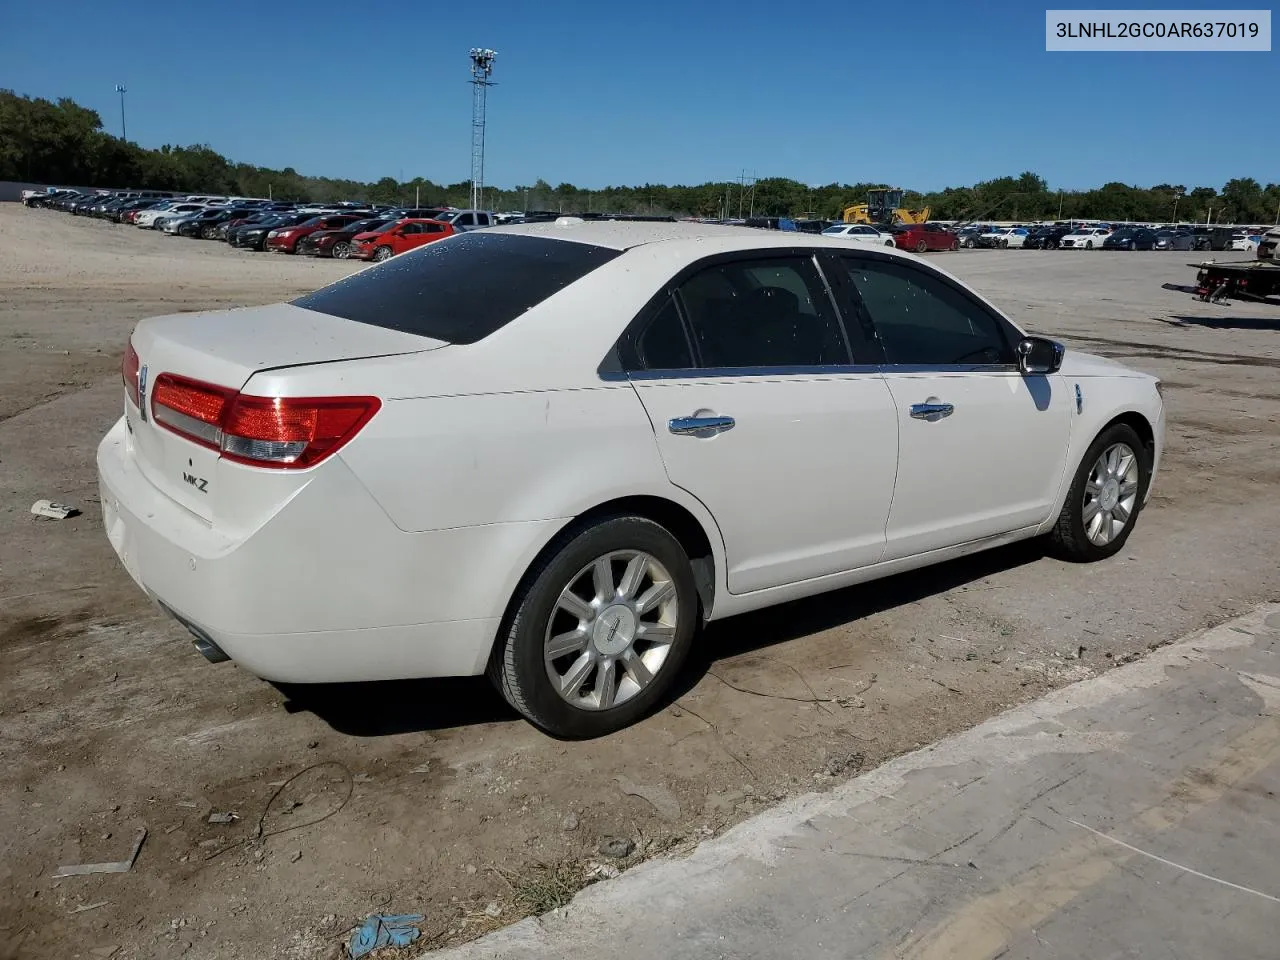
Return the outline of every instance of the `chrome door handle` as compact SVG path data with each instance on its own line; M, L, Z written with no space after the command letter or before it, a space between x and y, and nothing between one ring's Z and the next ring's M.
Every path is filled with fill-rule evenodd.
M735 424L734 418L726 416L689 416L670 419L667 427L672 434L705 437L713 436L733 428Z
M944 403L932 399L923 403L913 404L910 408L910 414L911 418L933 422L949 416L954 412L954 404Z

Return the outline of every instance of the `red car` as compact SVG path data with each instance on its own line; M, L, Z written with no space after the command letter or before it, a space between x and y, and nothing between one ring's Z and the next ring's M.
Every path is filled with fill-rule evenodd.
M302 238L320 230L338 229L368 217L367 213L337 214L317 216L294 226L280 228L269 232L265 241L264 249L273 252L297 253L297 242Z
M910 225L901 225L893 228L893 238L897 248L922 253L929 251L953 251L959 248L959 240L957 235L943 227L932 223Z
M356 235L351 242L350 259L381 261L428 243L443 239L457 232L452 225L428 219L405 219L389 224L378 230Z

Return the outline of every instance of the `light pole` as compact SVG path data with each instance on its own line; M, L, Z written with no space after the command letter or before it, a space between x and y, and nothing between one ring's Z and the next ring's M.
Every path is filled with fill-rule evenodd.
M470 52L473 93L472 142L471 209L478 209L483 201L484 171L484 154L487 90L494 82L491 77L497 52L487 48L473 48Z
M1183 194L1182 191L1174 191L1173 223L1176 228L1177 222L1177 209L1179 200Z
M127 87L123 84L115 84L115 90L120 94L122 134L121 137L122 141L127 141L127 134L125 122L125 95L127 92Z

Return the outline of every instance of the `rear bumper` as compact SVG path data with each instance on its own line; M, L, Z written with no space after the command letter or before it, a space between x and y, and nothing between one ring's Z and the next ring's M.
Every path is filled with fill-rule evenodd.
M148 595L203 640L258 676L281 682L337 682L480 674L484 671L507 599L508 572L521 567L561 524L556 521L493 524L408 534L395 526L339 456L316 468L303 486L249 533L230 535L201 520L156 488L137 468L123 417L100 443L96 460L106 535L129 573Z

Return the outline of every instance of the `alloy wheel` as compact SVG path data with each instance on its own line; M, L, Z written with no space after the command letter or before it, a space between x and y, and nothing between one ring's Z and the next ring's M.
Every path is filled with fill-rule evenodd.
M679 605L675 582L665 566L648 552L624 549L601 556L575 574L561 591L546 625L543 650L547 674L557 695L577 708L595 711L610 709L632 699L653 682L667 659L676 635Z
M1091 542L1097 546L1105 546L1120 536L1135 512L1139 489L1139 465L1136 453L1127 443L1116 443L1104 450L1095 463L1086 482L1082 507L1082 518L1085 532Z
M333 258L340 259L347 259L350 254L350 244L345 241L340 241L335 243L331 251Z

